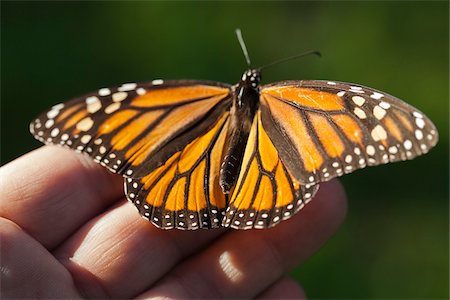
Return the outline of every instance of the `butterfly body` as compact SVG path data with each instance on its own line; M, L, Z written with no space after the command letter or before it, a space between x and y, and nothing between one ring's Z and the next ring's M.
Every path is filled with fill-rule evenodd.
M247 70L243 75L241 81L236 85L233 97L233 103L230 112L230 120L228 134L228 143L220 172L220 185L224 193L228 194L235 183L240 169L245 148L255 114L259 105L259 93L258 89L260 81L260 71L256 70Z
M54 106L30 123L30 130L37 139L47 144L61 145L86 154L111 171L125 176L125 191L127 199L135 205L142 216L160 228L189 230L225 227L243 229L271 227L292 216L311 200L322 182L368 166L411 159L427 152L437 143L438 134L434 125L423 113L387 93L354 84L319 80L289 81L260 85L260 71L250 70L245 72L238 84L233 86L216 82L192 80L176 81L155 80L147 83L127 83L117 87L105 88Z

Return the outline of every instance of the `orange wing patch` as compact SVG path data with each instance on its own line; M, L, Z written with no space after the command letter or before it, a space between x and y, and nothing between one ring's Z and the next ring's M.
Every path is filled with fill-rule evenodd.
M289 101L301 106L308 108L324 110L330 111L335 110L340 110L344 109L343 101L340 97L335 94L333 94L308 88L302 88L291 86L279 86L275 87L270 87L266 88L261 92L262 96L278 99L288 99Z
M402 142L403 140L403 136L399 127L394 121L391 117L388 116L384 118L384 124L386 128L390 133L398 142Z
M229 93L229 89L225 88L202 85L196 85L194 86L190 86L176 87L168 89L157 89L150 91L143 95L134 99L131 103L131 105L138 107L152 108L160 106L177 105L181 103L190 102L203 99L215 97L221 99Z
M304 168L309 172L313 172L318 169L319 169L323 162L323 157L309 132L304 119L297 110L294 109L286 103L272 98L268 98L263 93L262 100L262 104L267 107L268 107L274 119L276 119L286 136L292 143L304 164Z
M139 111L127 109L122 111L117 112L111 116L105 121L101 124L98 130L98 135L100 136L111 133L112 132L117 129L122 125L125 124L139 113L137 112Z
M244 158L237 183L233 191L223 222L223 226L228 226L239 229L258 228L272 227L284 219L290 218L293 215L308 202L317 190L319 186L304 186L299 184L297 180L290 175L280 158L276 149L266 132L262 124L261 117L261 113L257 112L254 120L245 151Z
M126 185L127 198L137 206L141 214L157 226L165 229L174 228L183 229L214 228L219 227L223 216L222 213L227 204L227 200L221 190L216 173L212 170L219 170L221 161L214 158L221 154L225 144L225 140L228 123L228 112L226 112L208 131L188 144L180 151L171 156L164 164L141 179L128 179ZM138 199L146 199L142 202Z
M343 114L338 114L340 115L332 115L331 117L333 121L340 129L350 141L356 144L358 144L362 146L363 137L363 133L361 128L355 120L351 117L347 115Z
M308 115L312 126L315 130L319 140L323 146L327 156L333 158L340 157L342 154L345 148L343 141L339 136L335 129L334 129L325 116L318 114L310 113Z
M100 128L109 128L113 127L117 128L118 126L127 122L127 125L115 134L111 140L112 151L122 150L132 143L137 137L149 127L156 122L159 117L161 117L164 112L163 110L159 110L147 112L137 117L130 121L131 118L136 116L136 111L127 110L118 112L107 119L105 123L102 124ZM105 130L99 130L98 136L100 137L104 134ZM126 154L125 158L129 158ZM107 130L110 132L112 130Z

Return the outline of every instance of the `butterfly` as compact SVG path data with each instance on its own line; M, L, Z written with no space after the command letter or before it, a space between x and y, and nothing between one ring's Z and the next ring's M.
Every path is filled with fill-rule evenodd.
M293 80L261 85L261 69L251 68L244 72L239 82L233 85L209 81L187 80L155 80L145 83L127 83L114 87L101 89L53 107L36 118L30 125L30 131L40 142L65 146L88 155L110 171L125 176L125 197L135 205L142 216L160 228L189 230L225 227L243 229L271 227L291 217L314 197L320 183L364 167L411 159L427 152L438 142L437 129L423 113L387 93L355 84L316 80Z

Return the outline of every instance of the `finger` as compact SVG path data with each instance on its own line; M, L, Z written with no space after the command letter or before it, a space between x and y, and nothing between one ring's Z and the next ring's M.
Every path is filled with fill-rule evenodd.
M343 220L346 212L346 204L345 195L341 186L338 181L331 181L322 185L314 200L294 217L270 229L262 230L235 231L228 234L198 255L182 264L169 273L157 286L141 296L143 298L161 297L176 298L253 298L295 265L306 260L310 256L331 237Z
M41 245L24 232L14 223L4 218L0 218L0 239L2 243L2 255L0 271L2 287L2 299L22 298L35 299L39 297L43 299L66 298L70 298L74 299L79 297L73 284L70 275L64 267Z
M306 295L302 287L294 280L286 276L280 279L256 297L256 299L307 299Z
M70 270L80 291L90 298L131 298L142 292L147 287L154 283L184 258L199 250L218 236L223 233L223 230L202 230L196 231L162 230L157 228L147 221L140 217L134 206L125 201L89 222L54 252L55 256Z
M0 189L2 193L0 200L0 216L12 220L47 248L51 249L58 244L77 228L102 210L123 194L123 180L120 176L112 175L85 156L63 148L54 146L44 146L0 168Z

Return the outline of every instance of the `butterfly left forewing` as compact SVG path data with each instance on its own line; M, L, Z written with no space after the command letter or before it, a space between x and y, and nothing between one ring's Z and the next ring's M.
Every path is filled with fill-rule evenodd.
M385 93L368 88L351 84L322 81L289 81L261 87L261 110L263 117L262 121L287 167L301 183L315 183L327 180L364 167L414 158L426 152L436 144L438 137L436 129L430 120L422 113L398 99Z
M105 88L56 106L41 115L30 124L30 130L36 138L45 143L63 145L87 154L113 172L126 176L139 177L146 175L148 171L156 168L200 134L207 130L230 106L230 90L228 85L210 82L196 81L158 81L139 84L129 83L115 88Z
M245 151L243 161L237 182L231 194L229 206L226 211L222 224L226 227L230 227L238 229L265 228L271 227L292 216L306 204L314 195L318 189L318 185L301 185L289 172L280 158L277 150L268 136L261 120L261 113L258 111L253 121Z

